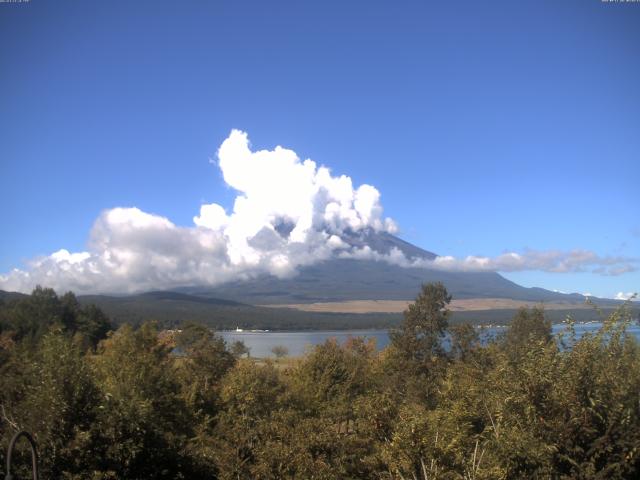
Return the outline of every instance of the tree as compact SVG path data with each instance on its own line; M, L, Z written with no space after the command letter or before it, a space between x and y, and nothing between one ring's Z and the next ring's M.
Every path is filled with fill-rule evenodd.
M7 305L6 325L5 329L13 331L16 340L20 340L25 339L35 345L40 338L48 331L49 327L57 323L62 323L63 317L63 307L58 297L53 289L37 286L30 295L11 302Z
M75 330L84 337L91 347L95 348L100 340L106 338L108 333L114 328L110 320L102 310L93 304L80 307L76 312L75 325Z
M544 311L541 307L535 307L530 310L522 306L517 312L503 338L503 346L509 353L512 360L517 361L524 354L529 351L531 346L537 343L548 344L552 339L552 328L551 321L545 318Z
M421 292L415 300L404 313L404 320L399 330L392 331L390 335L392 345L410 359L418 363L428 363L432 356L444 354L441 341L445 334L448 324L449 312L446 306L451 302L451 297L441 282L424 284Z
M276 357L277 359L281 359L287 356L289 352L288 348L285 346L279 345L272 347L271 351Z
M239 340L235 340L232 344L230 348L231 353L237 358L241 358L246 355L248 358L250 355L250 348L246 346L244 342Z
M270 362L259 366L247 359L241 361L224 377L221 390L222 409L217 418L217 422L211 440L215 446L211 454L215 459L219 472L218 479L256 478L253 471L258 453L266 441L262 428L273 412L282 407L281 398L285 389L277 371Z
M100 460L100 470L114 478L149 479L169 479L192 478L193 468L191 459L184 453L195 426L189 410L181 395L180 384L176 376L170 347L160 342L156 325L152 323L146 323L136 330L127 325L121 327L101 344L95 364L97 382L103 397L97 427L103 449L97 456Z
M71 478L92 467L92 453L96 440L93 430L98 410L100 395L92 377L92 373L86 358L80 349L62 330L58 329L43 336L34 350L17 352L13 359L22 370L19 384L5 384L3 389L10 389L14 392L4 391L0 397L4 417L13 423L2 437L2 445L6 445L11 435L18 429L25 429L33 434L39 447L41 472L45 478ZM0 434L4 430L0 424Z
M108 332L112 329L112 325L107 316L95 305L81 306L73 292L69 292L59 298L53 289L37 286L30 295L13 301L1 307L2 311L0 318L3 325L1 329L13 332L12 337L16 340L26 339L36 345L39 339L55 326L72 336L77 334L79 344L83 345L87 348L94 348L101 339L105 338Z
M183 398L198 415L212 415L216 414L219 392L219 384L223 376L236 364L236 357L227 350L225 340L203 325L192 323L184 324L181 332L176 338L176 345L184 354L181 360L179 373Z
M471 324L465 323L463 324L455 325L450 327L449 330L451 337L451 357L464 361L479 345L479 335L475 328Z
M446 306L451 302L451 297L441 282L424 284L420 293L413 304L404 312L404 319L399 329L390 332L390 346L386 355L385 360L388 376L393 388L406 392L411 391L426 400L431 397L436 387L435 380L441 376L446 365L445 353L442 343L448 325L449 311Z

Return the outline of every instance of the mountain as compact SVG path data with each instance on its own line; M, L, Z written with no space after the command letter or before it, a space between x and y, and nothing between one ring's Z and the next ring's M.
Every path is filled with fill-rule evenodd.
M152 318L167 324L179 325L181 320L189 319L204 322L216 328L304 329L363 328L387 327L401 321L401 309L385 312L369 310L359 313L351 313L331 308L341 302L356 300L378 300L411 301L418 295L422 283L437 281L443 282L455 300L505 299L533 303L545 302L548 306L547 315L554 322L562 321L569 313L578 321L597 320L597 315L591 308L584 308L585 297L578 294L569 295L538 288L524 288L494 272L453 272L424 268L405 268L382 261L333 258L302 269L293 278L281 279L268 275L245 281L228 283L214 288L198 286L178 289L172 292L153 292L126 297L84 296L80 301L97 304L118 321L131 321L135 323ZM394 248L400 250L408 259L434 259L437 255L387 233L377 233L370 230L357 233L351 232L343 237L343 241L357 248L367 247L381 254L388 254ZM508 323L518 308L501 306L467 309L454 308L452 322L463 321L474 323ZM324 311L308 311L300 306L320 302L337 302ZM619 302L598 300L598 304L608 310Z
M26 295L22 293L14 292L9 292L1 290L0 291L0 303L4 302L8 302L26 297Z
M442 281L455 299L488 298L501 298L534 302L582 303L586 298L579 294L563 294L539 288L525 288L494 272L452 272L426 268L407 268L390 264L384 261L335 258L299 269L299 273L292 278L282 279L266 275L249 280L228 283L214 288L195 286L177 290L195 296L222 298L257 305L295 304L321 302L337 302L351 300L411 300L416 297L422 283ZM394 248L400 250L408 259L435 259L437 255L409 243L391 234L366 230L358 233L351 232L342 238L347 243L358 248L367 247L382 254L387 254Z
M216 298L208 298L176 292L159 291L127 296L83 295L77 297L82 304L93 304L99 307L117 324L126 323L139 324L149 320L155 320L165 327L178 327L185 321L194 321L208 325L218 330L233 329L240 327L246 329L292 329L299 330L361 328L385 328L400 320L400 315L384 313L363 315L357 314L306 312L288 308L267 308Z
M578 321L596 320L598 316L593 310L584 306L585 297L578 294L563 294L539 288L524 288L494 272L450 272L425 268L405 268L382 261L333 258L301 269L295 277L284 279L266 275L246 281L229 283L214 288L195 286L168 291L156 291L127 296L83 295L78 297L82 304L97 304L117 323L127 322L136 324L149 320L157 320L166 327L177 326L187 320L202 322L218 329L292 329L296 330L333 329L384 328L400 322L405 305L391 310L368 309L371 305L378 306L380 301L412 301L418 294L422 283L442 281L454 298L452 321L507 324L516 311L518 301L530 304L545 302L548 316L554 322L562 321L569 313ZM369 230L343 235L343 241L357 248L367 247L383 255L397 248L409 259L434 259L437 255L386 233L377 233ZM353 300L366 301L350 303L367 304L363 310L343 310L334 307ZM24 295L0 291L0 304L19 300ZM613 300L596 299L597 304L607 311L621 303ZM324 303L317 311L313 303Z

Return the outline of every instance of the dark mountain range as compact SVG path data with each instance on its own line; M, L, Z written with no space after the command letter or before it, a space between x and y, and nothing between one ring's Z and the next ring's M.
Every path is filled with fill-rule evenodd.
M385 328L400 320L401 314L356 314L305 312L287 308L271 308L255 306L221 299L204 297L173 292L151 292L127 296L86 295L77 297L82 304L96 304L117 324L125 323L138 324L150 320L156 320L164 327L177 327L187 320L206 324L218 330L241 328L248 329L310 329L373 328Z
M352 247L362 248L366 246L372 250L384 254L389 254L394 248L400 250L408 259L421 259L432 260L436 258L436 254L418 247L395 236L385 232L376 232L370 228L359 232L347 231L341 238Z
M563 294L539 288L524 288L494 272L453 272L424 268L406 268L381 261L334 258L330 260L300 269L298 274L292 278L282 279L267 275L246 281L228 283L218 287L192 287L179 289L180 292L206 297L222 298L252 304L281 304L327 302L354 300L411 300L415 298L422 283L442 281L455 299L486 298L502 298L535 302L551 302L582 303L586 298L579 294ZM367 230L358 234L351 233L342 238L349 244L361 248L365 246L385 255L395 248L399 249L409 259L434 259L438 255L422 249L387 233L377 233Z
M83 304L97 304L117 323L127 322L136 324L148 320L157 320L166 327L177 326L186 320L198 321L219 329L240 328L275 329L324 329L345 328L349 329L387 327L400 321L402 313L347 313L313 312L277 307L286 304L305 304L317 302L338 302L352 300L414 300L424 282L442 281L455 299L501 299L518 300L532 303L545 302L557 305L546 313L554 321L561 321L570 313L576 320L583 321L597 319L597 315L590 309L579 308L586 298L579 294L563 294L539 288L524 288L494 272L450 272L425 268L405 268L382 261L333 258L324 262L301 268L296 276L288 279L280 279L266 275L248 281L228 283L214 288L196 286L167 291L157 291L128 296L82 295L78 297ZM366 246L384 255L396 247L411 259L434 259L436 255L389 234L366 231L359 233L348 233L342 240L359 248ZM491 310L457 311L453 312L453 320L477 323L508 323L516 310L505 308ZM23 294L0 291L0 303L18 300ZM596 298L597 305L609 310L621 302ZM557 304L567 304L565 308Z
M9 292L1 290L0 291L0 302L7 302L13 300L19 299L25 296L26 295L21 293L15 292Z

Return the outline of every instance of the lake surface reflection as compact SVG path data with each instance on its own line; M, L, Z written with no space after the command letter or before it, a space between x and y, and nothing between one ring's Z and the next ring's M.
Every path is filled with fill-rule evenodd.
M315 345L321 344L330 338L334 338L341 344L351 337L374 338L378 349L383 349L389 344L388 330L323 330L319 331L226 331L218 332L229 344L238 340L242 341L250 350L251 356L261 358L273 357L272 349L277 346L285 346L291 356L300 356ZM578 337L588 332L596 332L603 324L597 323L575 324L576 333ZM504 327L486 327L481 329L481 338L485 339L494 337L504 331ZM640 326L635 324L630 326L628 332L636 337L640 342ZM565 324L555 324L552 332L557 333L567 328Z

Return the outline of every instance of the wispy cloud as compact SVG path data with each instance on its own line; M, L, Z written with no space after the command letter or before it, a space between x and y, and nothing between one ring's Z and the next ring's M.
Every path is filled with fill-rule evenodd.
M426 268L445 271L464 272L501 272L540 271L552 273L580 273L585 272L608 276L616 276L631 272L637 271L640 259L631 257L615 256L601 256L591 251L580 249L568 251L552 250L544 251L529 249L519 252L506 252L495 257L483 256L470 256L459 258L451 256L439 256L432 260L420 258L406 258L400 250L394 249L384 255L366 246L359 249L349 249L338 254L344 258L370 259L415 268Z
M639 259L630 257L616 256L601 256L592 251L579 249L567 251L553 250L543 251L528 249L521 252L507 252L495 257L477 256L468 256L464 258L456 258L449 256L441 256L432 261L433 267L446 270L461 271L494 271L509 272L533 270L555 273L566 273L589 272L598 274L615 276L630 272L637 271Z

